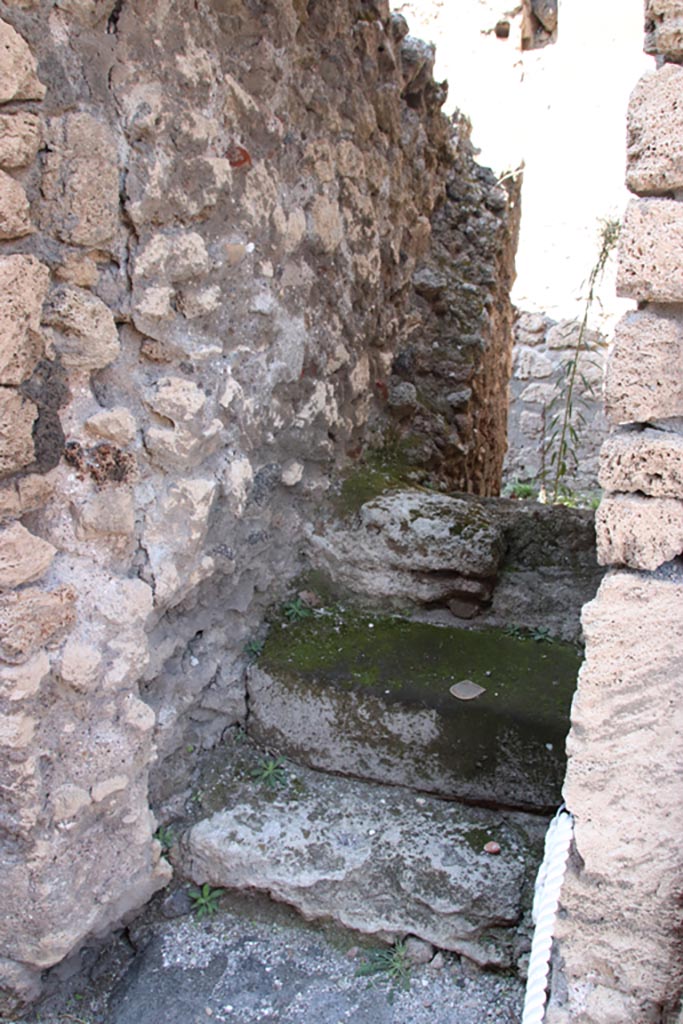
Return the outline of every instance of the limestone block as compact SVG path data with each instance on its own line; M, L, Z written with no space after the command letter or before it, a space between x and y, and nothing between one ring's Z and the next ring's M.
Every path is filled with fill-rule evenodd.
M93 370L102 368L115 360L120 350L119 334L113 317L107 306L98 298L85 290L67 285L56 287L50 294L44 311L44 322L52 328L51 338L65 365L82 370Z
M314 200L311 210L312 233L326 253L332 253L338 248L343 238L343 225L338 204L323 194Z
M563 912L558 919L560 950L569 987L570 1021L653 1021L660 1014L647 1011L667 1000L680 966L676 896L681 860L677 823L672 814L681 787L677 767L683 713L680 702L680 653L683 648L683 576L679 568L669 566L657 573L608 572L595 599L583 608L586 656L572 710L573 727L568 739L569 765L563 794L575 817L575 842L582 870L569 866L561 897ZM618 990L609 1005L618 1016L609 1017L605 1005L584 1017L587 994L593 986ZM619 998L618 989L635 1000L630 1013Z
M303 463L293 460L289 460L282 469L281 478L282 483L288 487L292 487L301 481L304 473L304 467Z
M45 228L54 232L63 241L84 246L106 248L116 236L119 220L119 176L116 140L109 128L88 113L78 112L49 120L46 134L49 144L41 187L45 200L42 216Z
M608 354L605 377L605 411L612 423L646 422L653 419L683 416L683 317L666 307L651 307L644 310L628 313L617 324L613 343Z
M29 202L23 186L4 171L0 171L0 240L12 239L32 233L34 229L31 222Z
M36 722L33 717L22 714L15 714L11 715L0 715L0 747L21 748L27 747L31 743L35 730Z
M32 429L38 412L36 406L13 389L1 387L0 392L0 476L5 476L18 471L33 462L35 457Z
M153 709L146 703L129 693L125 700L125 719L132 727L140 732L145 733L151 732L156 723L156 716Z
M602 488L609 491L628 492L638 491L650 496L683 498L683 435L651 429L635 430L611 435L603 444L600 455L599 481Z
M676 61L683 58L683 2L679 0L646 0L645 9L645 52L654 55L661 55L670 60Z
M122 447L130 445L135 439L137 431L137 423L132 414L125 407L116 407L99 412L85 421L85 428L88 433L98 438L102 438Z
M531 378L547 378L553 374L555 367L551 359L547 356L533 349L522 346L518 346L515 352L513 374L515 378L523 380Z
M99 272L96 261L88 255L72 253L65 257L64 262L55 268L55 276L60 280L84 288L93 288L97 283L99 276Z
M0 529L0 588L12 588L39 579L51 565L56 549L50 544L31 533L17 521L4 529Z
M186 319L193 319L210 314L220 306L221 300L221 288L216 285L204 288L184 289L180 294L178 302L180 310Z
M68 0L58 0L56 6L81 25L88 27L92 27L109 17L115 5L115 0Z
M547 347L551 349L575 349L578 343L581 330L581 323L575 320L563 320L551 327L547 332L545 340ZM593 348L601 342L600 332L586 329L583 334L582 345L588 348Z
M57 788L52 797L53 811L53 818L57 821L63 821L74 818L82 809L91 803L91 797L88 791L79 786L72 784L66 784Z
M174 428L152 427L145 431L145 446L155 461L168 468L186 469L198 464L217 447L223 427L222 421L216 419L208 420L206 395L194 382L178 377L161 378L154 389L149 389L144 398L145 402L153 412L174 424Z
M627 186L638 195L660 195L683 188L683 111L681 101L683 90L683 67L667 63L661 69L643 76L632 93L628 111Z
M193 278L207 274L210 268L209 258L204 239L196 232L186 232L173 235L157 234L152 237L137 254L135 261L134 275L136 279L157 277L174 283L187 281Z
M674 200L659 198L634 199L628 205L620 237L617 282L617 295L642 301L664 302L683 302L683 262L680 255L683 248L683 205Z
M46 651L41 651L22 665L0 665L0 696L11 701L27 699L39 692L41 684L50 672L50 662Z
M43 100L47 88L37 79L36 62L25 40L7 22L0 20L0 104L15 100Z
M20 111L16 113L0 115L0 167L9 168L16 168L28 166L36 158L41 141L41 121L37 115L26 111Z
M0 1010L9 1016L18 1015L25 1006L38 998L41 991L41 970L32 970L25 965L0 956Z
M38 509L44 506L55 491L56 475L54 473L46 475L30 474L20 478L17 482L17 489L19 497L20 509L21 514Z
M103 801L109 796L115 793L120 792L126 789L129 783L128 777L124 775L116 775L101 781L92 786L91 791L92 800L96 803Z
M11 255L0 258L0 385L18 385L30 376L38 359L42 357L44 346L40 331L40 320L42 307L49 285L49 269L32 256Z
M182 480L172 484L147 519L143 535L143 543L146 549L155 581L155 603L163 605L178 599L179 594L188 592L201 578L213 569L213 562L202 559L202 546L205 539L211 510L218 486L215 479Z
M31 588L0 596L0 657L11 663L23 663L42 647L55 645L70 631L76 620L75 602L76 594L71 586L62 586L50 592Z
M601 565L625 565L637 569L652 570L676 557L683 552L683 501L673 498L646 497L634 494L605 494L596 514L596 529L598 561Z
M88 644L69 637L63 650L60 667L60 675L63 681L79 692L86 693L93 689L98 680L102 657L98 649Z
M557 394L557 389L554 384L532 383L525 387L518 399L523 402L536 403L547 406Z
M124 541L132 538L135 528L135 510L132 492L119 487L115 489L109 489L92 494L81 504L74 508L76 523L76 533L79 539L91 539L99 537L109 538L113 541Z

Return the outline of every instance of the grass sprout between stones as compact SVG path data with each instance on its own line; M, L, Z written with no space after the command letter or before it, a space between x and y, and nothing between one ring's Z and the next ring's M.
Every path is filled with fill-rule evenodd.
M284 604L283 611L285 618L291 623L296 622L311 616L312 612L310 607L307 606L301 598L297 598Z
M247 642L244 647L244 652L252 661L256 661L262 653L265 645L265 640L256 639L254 638Z
M173 828L169 826L160 826L154 834L154 838L160 843L162 854L168 853L172 846L174 841L174 835Z
M280 756L275 758L264 756L259 761L256 767L250 772L251 778L265 787L272 790L285 787L286 783L285 759Z
M204 883L200 889L192 889L188 890L188 894L192 902L192 908L195 913L197 920L201 920L205 916L211 917L219 910L218 905L220 898L224 891L222 888L213 889L208 883Z
M365 955L364 961L360 964L355 973L356 977L370 977L370 984L385 984L389 987L388 1001L392 1003L397 990L407 991L410 989L411 975L411 962L408 957L406 946L403 941L398 941L390 948L381 948L369 950Z

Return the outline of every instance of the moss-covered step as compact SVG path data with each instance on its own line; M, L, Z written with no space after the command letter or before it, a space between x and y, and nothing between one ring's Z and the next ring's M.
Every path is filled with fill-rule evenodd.
M249 671L249 733L259 742L313 768L409 787L474 803L541 811L557 807L565 769L564 743L569 724L569 712L580 660L573 646L510 636L497 629L468 630L444 628L393 617L369 616L358 612L323 610L300 622L274 624L258 664ZM461 701L450 689L465 679L483 689L477 697Z
M264 892L295 907L307 920L324 919L389 942L412 934L468 957L484 967L511 968L523 950L534 878L541 858L545 821L533 815L471 807L402 789L333 776L277 761L276 775L268 772L266 759L242 775L227 765L216 791L221 793L222 809L190 828L176 851L179 870L197 883L228 889Z

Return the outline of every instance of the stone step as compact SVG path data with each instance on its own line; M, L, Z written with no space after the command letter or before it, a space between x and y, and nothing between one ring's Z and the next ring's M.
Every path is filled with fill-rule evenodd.
M474 803L550 813L560 803L565 767L564 745L580 659L572 645L507 635L498 629L466 630L336 608L318 611L299 622L273 624L260 659L249 671L249 732L257 741L311 767L421 790ZM450 689L466 680L483 688L477 697L462 701Z
M410 934L462 955L485 967L506 968L514 965L528 940L525 915L541 853L546 822L535 816L470 807L406 790L329 775L272 761L247 762L239 769L233 761L203 792L204 807L223 802L223 809L194 825L180 840L179 869L197 884L234 890L261 891L296 908L308 920L331 920L343 926L390 942Z

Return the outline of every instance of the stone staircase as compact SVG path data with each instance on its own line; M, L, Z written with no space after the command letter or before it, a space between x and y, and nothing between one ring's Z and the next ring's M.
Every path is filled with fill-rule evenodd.
M248 737L239 732L214 754L211 770L200 784L201 806L208 814L185 833L178 854L180 870L195 882L236 891L259 891L296 908L306 920L327 920L388 943L412 935L467 958L483 968L508 969L522 963L529 944L529 908L549 811L557 805L563 772L563 742L579 656L571 645L540 642L494 630L466 630L337 608L316 610L299 621L273 623L259 662L249 670Z

